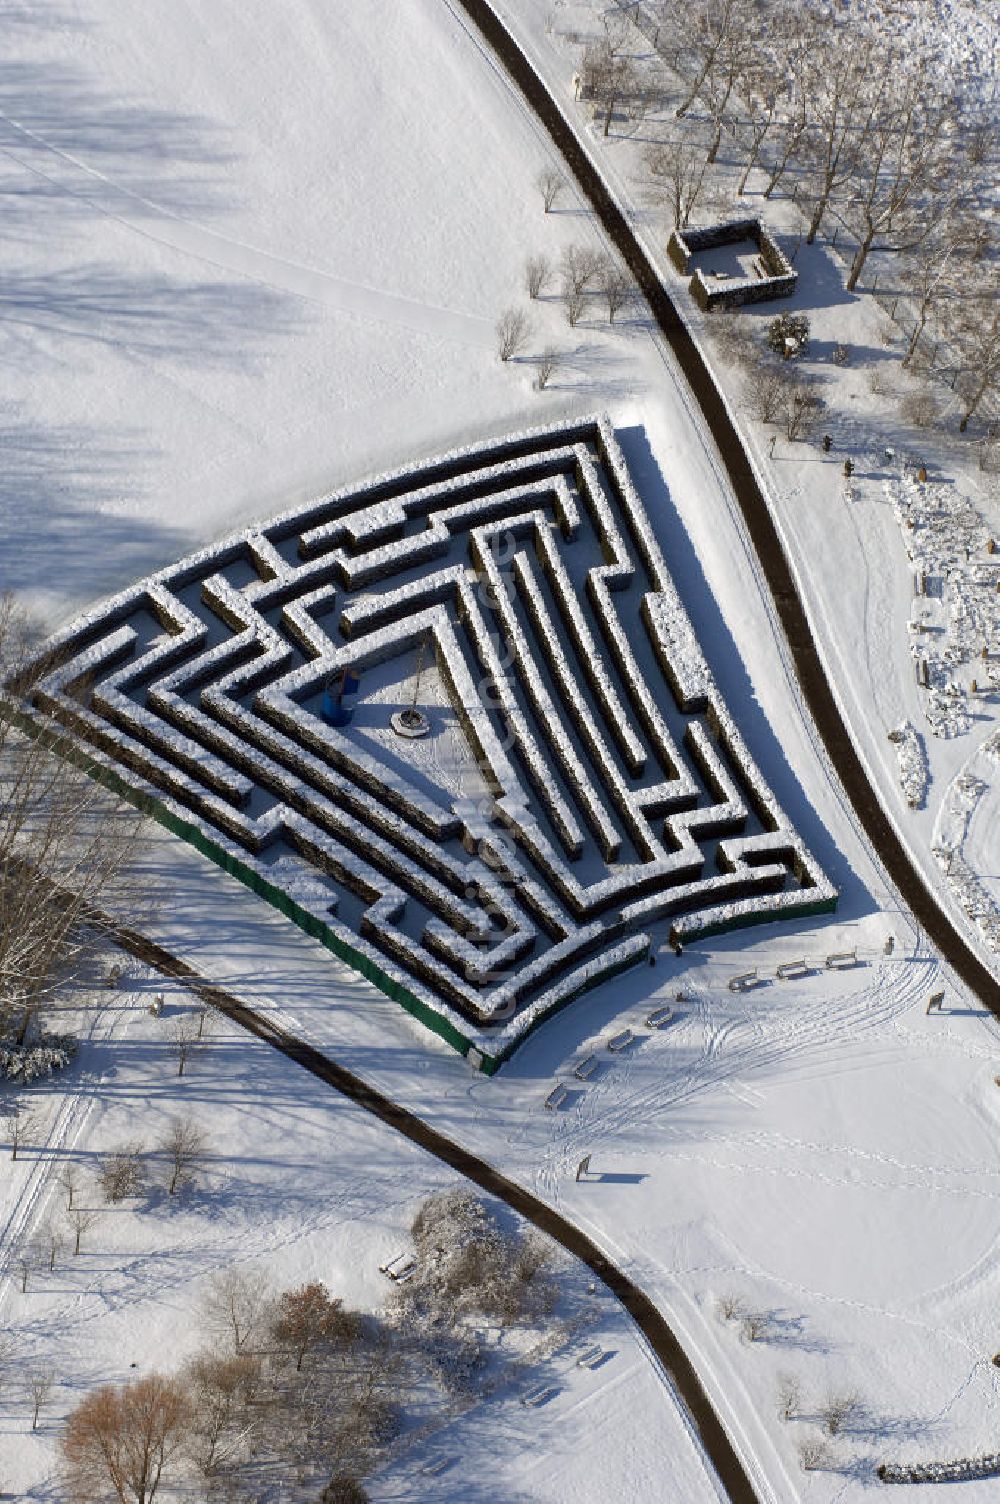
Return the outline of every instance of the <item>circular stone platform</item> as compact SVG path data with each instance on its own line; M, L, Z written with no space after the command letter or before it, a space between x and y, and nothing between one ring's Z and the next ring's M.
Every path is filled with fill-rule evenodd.
M427 736L430 730L430 723L428 717L421 711L414 708L410 708L405 710L396 712L390 716L390 724L393 730L398 736L409 739L421 738Z

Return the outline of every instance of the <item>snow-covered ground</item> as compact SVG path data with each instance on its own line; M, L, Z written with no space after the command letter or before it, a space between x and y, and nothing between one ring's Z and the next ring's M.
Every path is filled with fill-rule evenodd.
M90 1041L78 1073L56 1078L37 1094L39 1127L0 1180L0 1322L17 1343L0 1363L0 1498L62 1500L56 1469L60 1423L87 1387L175 1369L205 1344L199 1309L213 1275L232 1268L260 1270L277 1290L319 1279L351 1308L379 1310L391 1286L377 1267L408 1247L408 1224L426 1196L456 1183L452 1172L215 1014L179 1079L172 1030L178 1018L198 1007L189 996L130 962L117 992L97 991L80 1020ZM655 1415L636 1497L658 1498L653 1481L667 1468L676 1479L675 1499L712 1502L718 1497L660 1376L617 1303L602 1293L588 1294L585 1273L561 1259L564 1307L535 1357L512 1369L485 1401L457 1406L442 1398L417 1427L408 1419L373 1487L373 1498L436 1498L462 1504L479 1497L484 1477L512 1500L572 1500L588 1476L597 1491L628 1471L636 1431ZM192 1183L168 1199L160 1139L178 1114L205 1131L208 1157ZM104 1204L96 1179L101 1155L138 1142L146 1152L143 1190L115 1206ZM76 1173L75 1204L96 1213L73 1256L73 1231L57 1171L69 1163ZM31 1381L45 1373L55 1380L33 1432ZM601 1443L596 1460L580 1446L572 1419L578 1413ZM555 1393L538 1411L522 1406L521 1397L544 1382ZM594 1370L577 1367L577 1357L596 1344L608 1355ZM486 1439L473 1468L467 1458L470 1426ZM422 1470L442 1458L451 1463L432 1485ZM18 1256L30 1248L32 1266L23 1293ZM47 1266L52 1231L60 1239L53 1272ZM163 1012L154 1018L148 1008L158 990L164 994Z
M522 302L522 261L595 233L572 194L544 217L534 177L552 158L540 129L447 4L386 0L374 24L366 6L217 0L210 23L186 0L162 9L151 46L148 10L127 0L39 3L1 18L6 59L0 83L0 172L5 191L0 584L20 590L50 627L200 544L366 473L569 412L608 410L720 687L776 796L843 894L835 919L708 942L601 989L546 1026L494 1080L479 1078L396 1008L206 862L157 833L147 863L163 898L154 929L167 944L558 1205L634 1272L676 1326L765 1499L847 1504L866 1495L874 1462L995 1450L1000 1159L997 1026L967 999L897 905L810 728L717 461L670 361L637 317L610 331L596 310L571 331L555 298L534 307L531 351L553 341L565 354L551 390L533 392L529 363L495 361L493 325L502 307ZM222 1142L261 1162L242 1187L238 1156L218 1169L218 1218L192 1208L157 1274L162 1225L131 1214L78 1284L2 1297L33 1355L65 1350L76 1382L123 1377L129 1361L149 1362L206 1273L239 1247L295 1276L316 1271L349 1300L375 1302L379 1257L395 1250L412 1204L444 1173L250 1042L224 1031L188 1080L168 1081L148 1014L100 1014L79 1099L55 1081L44 1097L83 1153L140 1134L194 1085ZM897 483L908 486L917 439L898 433L864 376L880 349L872 303L845 299L830 252L818 246L796 260L816 340L865 352L842 379L842 442L864 456L847 499L836 462L751 432L847 713L885 800L932 880L949 890L930 846L964 821L964 858L996 902L999 762L982 748L997 722L945 740L931 737L910 650L914 571L885 489L884 445L907 457ZM607 1345L621 1349L598 1382L560 1370L562 1397L530 1419L514 1404L481 1414L434 1447L475 1458L479 1485L527 1501L713 1497L662 1383L625 1328L608 1326ZM32 1439L22 1403L3 1398L1 1477L27 1497L48 1498L58 1407ZM835 1447L835 1469L801 1473L797 1442L817 1434L827 1392L847 1387L865 1403ZM44 1221L46 1189L33 1159L21 1179L4 1160L7 1256ZM544 28L549 4L502 3L568 102L572 53ZM889 732L907 719L922 732L932 776L924 809L908 809ZM464 1471L429 1481L412 1471L373 1480L372 1498L474 1499ZM986 786L972 810L939 827L945 789L966 769ZM997 530L995 493L948 456L947 473ZM717 1311L729 1295L770 1321L753 1343ZM779 1420L775 1386L785 1371L802 1383L801 1414ZM641 1037L627 1054L611 1057L602 1041L626 1023ZM662 1032L643 1027L651 1004L671 1001L679 1016ZM603 1063L591 1084L575 1083L572 1066L594 1049ZM557 1078L572 1088L561 1113L540 1105ZM608 170L628 186L627 147L613 142ZM739 995L726 982L754 967L767 984ZM827 972L826 955L857 948L858 967ZM779 982L775 967L804 957L810 975ZM925 1016L927 995L944 986L947 1011ZM992 1485L969 1483L962 1499L985 1504ZM572 1170L586 1152L596 1174L578 1186Z

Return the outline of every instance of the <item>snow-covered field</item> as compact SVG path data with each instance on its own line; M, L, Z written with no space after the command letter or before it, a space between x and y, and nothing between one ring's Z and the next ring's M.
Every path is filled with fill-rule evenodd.
M533 392L529 363L495 361L493 325L502 307L520 303L523 259L595 234L571 193L546 217L533 180L552 157L539 128L444 0L385 0L375 24L366 6L217 0L210 23L186 0L161 9L151 46L148 10L129 0L40 1L1 18L0 173L5 192L0 583L21 592L50 628L193 548L364 474L565 414L607 409L723 694L783 807L843 894L835 919L703 943L601 989L546 1026L494 1080L485 1080L240 887L160 833L147 860L160 894L156 937L559 1206L633 1272L675 1325L765 1500L860 1501L877 1461L962 1456L996 1449L1000 1161L997 1027L956 988L885 882L808 724L718 464L671 364L637 316L611 331L595 311L570 331L554 298L533 308L532 352L556 342L565 358L550 390ZM238 1251L370 1306L380 1298L377 1263L396 1248L415 1200L446 1180L443 1171L250 1041L224 1030L181 1083L165 1068L154 1021L141 1006L101 1012L76 1073L41 1094L80 1154L93 1155L124 1134L155 1138L159 1118L195 1099L225 1157L182 1218L107 1212L109 1237L72 1275L21 1296L11 1262L0 1300L33 1363L58 1355L66 1379L35 1436L17 1389L0 1388L0 1484L23 1498L51 1499L57 1421L75 1390L182 1347L199 1280ZM931 879L950 892L931 845L958 850L993 902L998 901L996 697L964 736L933 738L912 661L913 567L885 487L910 491L916 439L897 433L857 365L841 379L839 440L868 455L846 496L838 468L805 448L751 434L850 721L888 806ZM536 1415L500 1402L434 1444L470 1462L430 1482L406 1463L371 1482L372 1498L531 1500L709 1500L714 1492L661 1380L616 1311L602 1307L613 1362L589 1378L563 1363L559 1397ZM829 251L817 246L796 261L815 336L878 354L874 304L844 300ZM42 1162L26 1157L1 1177L8 1261L46 1218ZM503 5L570 106L571 51L544 27L551 5L505 0ZM825 1399L849 1388L863 1401L834 1446L834 1468L802 1473L797 1443L820 1434ZM924 808L908 809L889 732L907 720L920 731L932 775ZM941 467L998 532L995 493L949 453ZM768 1318L754 1342L718 1313L728 1296ZM778 1418L779 1375L803 1389L795 1418ZM944 798L959 775L984 784L972 808ZM678 1017L661 1032L642 1026L652 1002L672 1002ZM607 170L628 189L627 146L613 143ZM615 1057L603 1042L627 1023L640 1039ZM727 980L754 967L767 984L740 995ZM541 1108L553 1081L572 1088L559 1114ZM602 1066L586 1086L571 1070L591 1050ZM859 965L831 973L826 955L855 948ZM776 966L802 957L810 974L781 982ZM985 1504L996 1484L968 1483L962 1499ZM946 1012L925 1016L928 993L945 987ZM595 1176L578 1186L573 1167L588 1152ZM886 470L885 445L906 462Z
M131 962L117 992L99 991L80 1019L90 1041L79 1075L38 1092L40 1130L0 1182L0 1214L5 1258L0 1270L0 1322L17 1343L0 1367L0 1498L55 1501L66 1497L53 1473L61 1421L89 1386L177 1368L205 1343L200 1307L212 1277L225 1270L259 1270L278 1290L319 1278L350 1307L378 1310L391 1286L377 1268L408 1247L408 1226L421 1200L455 1183L453 1173L224 1020L213 1016L179 1080L172 1025L196 1003ZM480 1487L503 1488L508 1499L572 1500L588 1475L594 1488L609 1488L628 1468L636 1431L651 1414L658 1418L639 1477L653 1498L655 1477L667 1467L677 1476L677 1499L712 1501L717 1497L659 1376L616 1302L599 1292L589 1296L585 1278L564 1261L561 1279L570 1297L541 1354L503 1380L488 1399L472 1407L442 1401L403 1430L371 1490L376 1498L465 1500L492 1497ZM207 1161L193 1182L170 1200L158 1141L178 1113L207 1135ZM144 1190L116 1205L104 1205L96 1180L101 1155L137 1141L146 1150ZM74 1257L72 1227L56 1168L75 1167L75 1204L95 1214ZM566 1419L580 1411L601 1441L597 1459L586 1457ZM33 1432L30 1385L46 1373L55 1379ZM543 1410L525 1409L520 1398L543 1382L556 1392ZM486 1439L472 1474L464 1465L470 1426ZM594 1371L578 1368L576 1358L597 1343L609 1355ZM33 1262L24 1293L15 1253L31 1246ZM430 1482L422 1469L449 1458L448 1472ZM54 1271L47 1268L50 1231L60 1239ZM147 1010L157 991L164 992L163 1013L154 1019ZM199 1497L197 1481L183 1497Z

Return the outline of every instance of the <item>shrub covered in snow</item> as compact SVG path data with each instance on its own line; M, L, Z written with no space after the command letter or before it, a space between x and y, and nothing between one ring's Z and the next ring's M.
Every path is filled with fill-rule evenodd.
M20 1045L13 1044L0 1047L0 1076L22 1084L27 1084L42 1077L48 1076L68 1065L75 1055L78 1043L73 1037L43 1033L33 1042Z
M142 1188L144 1178L143 1167L143 1147L137 1143L130 1143L110 1152L102 1158L99 1170L99 1180L104 1200L108 1203L117 1203L139 1193Z
M452 1328L463 1316L486 1315L505 1321L540 1316L553 1307L555 1287L545 1273L550 1253L539 1234L504 1228L480 1198L463 1188L432 1196L418 1211L411 1229L417 1266L413 1275L397 1289L402 1306L432 1324L442 1323Z
M929 780L929 764L923 739L908 719L889 733L889 740L896 744L900 782L910 808L919 808L924 804Z
M770 322L767 329L766 341L769 349L783 357L803 355L808 348L810 328L807 315L797 312L783 312Z
M885 1483L900 1484L931 1482L969 1481L1000 1475L1000 1452L973 1458L959 1459L947 1462L932 1462L924 1464L881 1464L877 1470L878 1477Z

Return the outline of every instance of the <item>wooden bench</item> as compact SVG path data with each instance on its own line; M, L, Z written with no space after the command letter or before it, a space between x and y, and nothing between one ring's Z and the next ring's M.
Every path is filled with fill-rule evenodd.
M673 1009L668 1005L663 1005L653 1010L647 1015L645 1020L646 1026L655 1029L660 1029L673 1019Z
M728 987L731 992L741 992L756 985L759 979L757 969L734 976L729 980Z
M417 1265L413 1255L404 1253L396 1256L385 1264L379 1266L379 1271L398 1284L404 1282L415 1272Z
M636 1037L630 1028L627 1028L614 1035L607 1041L607 1047L610 1052L614 1053L618 1053L624 1050Z
M594 1344L586 1349L577 1359L577 1366L591 1370L598 1366L605 1356L603 1348L598 1344Z
M776 975L778 979L798 979L809 974L811 969L809 965L803 958L799 960L782 963L776 968Z
M574 1070L574 1075L579 1079L583 1081L589 1080L595 1073L600 1063L597 1054L590 1054L577 1064Z
M562 1083L556 1083L547 1096L544 1101L545 1108L551 1110L558 1110L565 1101L568 1095L568 1088Z
M845 969L856 966L858 962L856 949L849 951L837 952L827 955L825 963L826 969Z
M428 1476L438 1476L451 1466L453 1458L443 1456L431 1460L421 1468L421 1474Z
M521 1396L521 1404L535 1409L545 1403L558 1392L553 1386L543 1384Z

